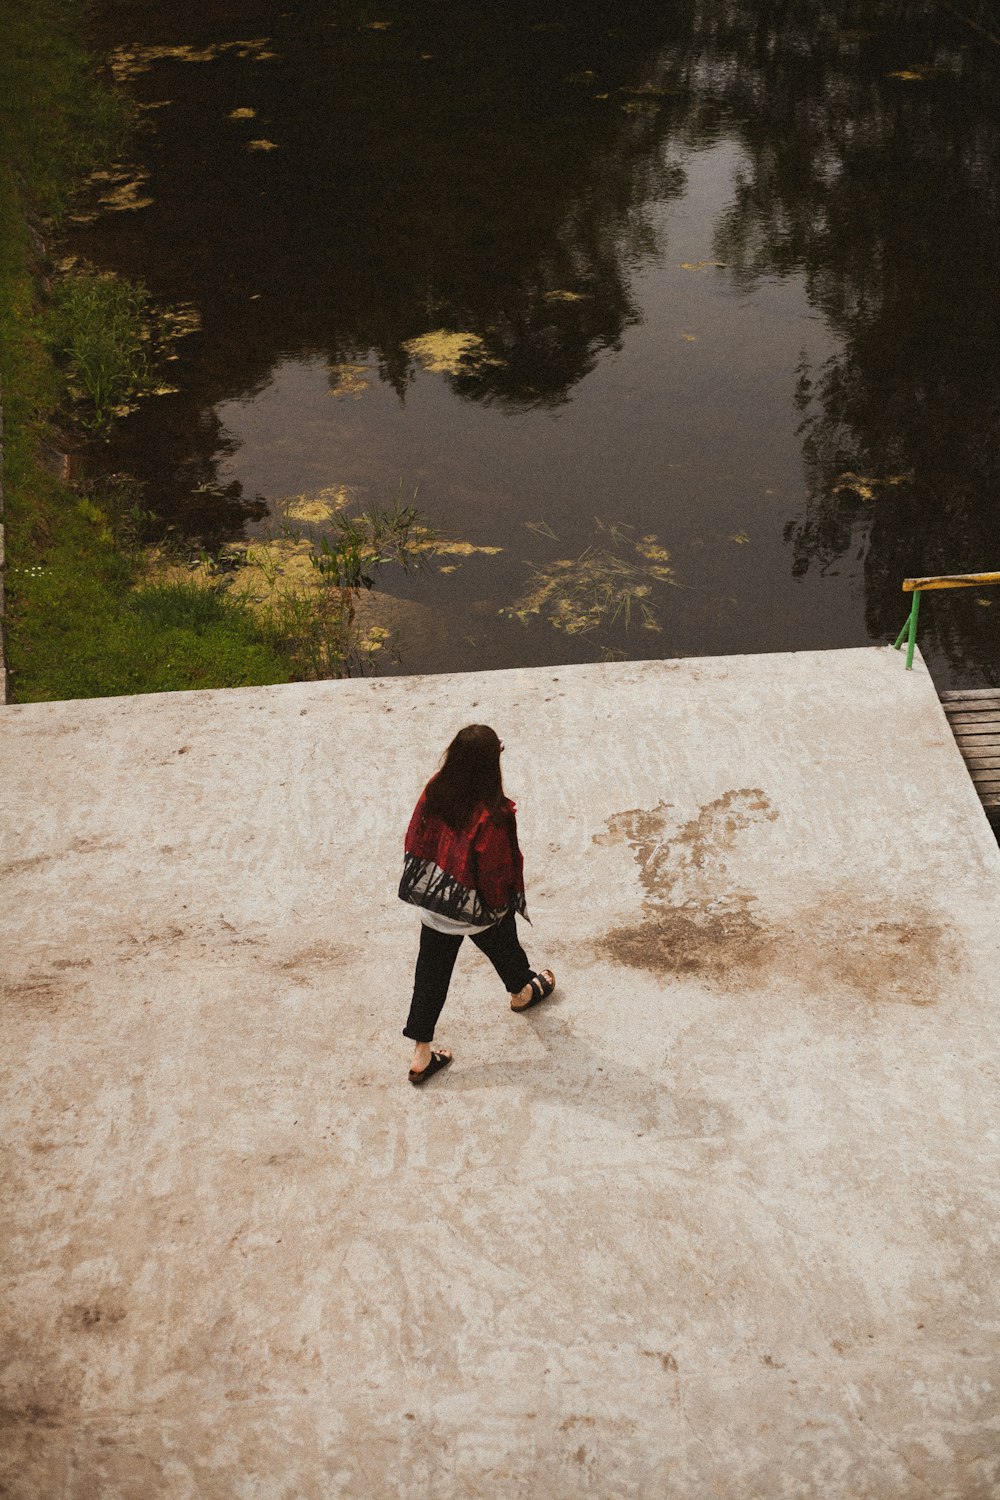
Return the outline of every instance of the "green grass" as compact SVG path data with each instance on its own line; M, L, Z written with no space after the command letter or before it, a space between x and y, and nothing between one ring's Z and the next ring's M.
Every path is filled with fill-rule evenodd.
M47 324L47 334L58 365L64 371L68 394L81 404L76 418L83 426L99 431L106 430L123 407L127 410L131 398L148 387L151 379L149 344L150 302L144 285L120 277L92 272L68 275L55 284Z
M97 276L77 276L47 295L41 278L47 269L29 222L48 236L56 231L82 175L118 155L128 132L129 109L121 98L95 81L83 44L83 0L0 0L0 375L4 421L3 475L7 561L5 630L13 699L20 702L288 681L293 671L287 655L245 608L188 585L134 588L137 573L132 524L113 486L84 497L52 476L43 460L46 449L61 444L51 425L73 402L90 426L101 426L147 372L138 334L146 313L145 294L139 287Z
M47 544L34 549L33 562L13 562L8 570L9 654L17 702L262 684L291 680L291 663L246 610L205 588L184 584L133 588L133 561L117 538L112 517L92 500L81 502L54 483L43 512L46 520L57 523ZM27 619L31 630L19 627Z
M130 111L122 95L95 82L83 44L84 0L0 0L0 160L25 194L33 212L59 222L82 175L115 155L128 135Z

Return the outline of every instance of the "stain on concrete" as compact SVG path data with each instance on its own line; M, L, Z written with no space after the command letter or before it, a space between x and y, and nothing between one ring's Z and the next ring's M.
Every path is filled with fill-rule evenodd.
M754 913L755 894L734 887L729 874L730 857L738 837L757 824L775 821L779 815L762 788L735 788L703 806L695 817L676 825L672 805L661 800L651 809L636 808L612 815L594 842L605 847L625 843L631 847L645 895L642 921L612 930L599 942L599 950L619 963L655 972L696 974L715 978L758 971L772 960L773 937Z
M613 815L606 822L607 833L594 836L594 844L608 846L625 842L632 848L643 885L651 899L689 898L699 892L689 887L704 887L704 894L718 894L718 877L726 869L726 856L738 835L757 823L775 821L779 814L761 788L733 789L703 806L697 816L673 829L672 805L661 800L653 809L634 809Z
M61 1408L54 1406L46 1406L36 1402L28 1402L20 1406L0 1405L0 1430L25 1426L31 1428L53 1428L58 1427L63 1414Z
M19 874L58 860L68 858L75 854L85 854L117 851L124 847L122 843L91 838L77 837L64 849L39 854L7 862L0 866L0 876Z
M353 961L354 955L345 945L332 941L318 941L290 953L275 956L271 964L272 968L287 974L301 982L307 981L314 972L346 966Z
M56 1011L64 993L63 986L49 975L31 974L20 980L8 980L0 985L0 995L5 1003L9 1003L29 1009Z
M658 1360L664 1372L675 1373L679 1370L676 1358L672 1352L645 1349L641 1351L643 1357L653 1358Z
M928 1006L936 999L935 976L959 960L955 933L926 904L915 898L901 917L884 917L877 897L846 882L789 916L768 919L754 891L744 888L732 871L737 862L746 870L746 841L780 814L761 788L740 788L705 804L694 818L678 821L669 802L614 814L593 842L606 847L624 843L631 848L645 894L640 921L611 929L594 945L598 955L625 966L668 976L694 977L708 985L759 989L779 978L797 980L812 994L848 993L871 1000Z
M773 958L774 935L761 927L748 910L738 906L734 909L708 913L698 909L652 908L640 923L613 929L598 944L603 954L629 967L667 974L692 974L712 979L737 978L743 982L767 967Z
M81 1304L70 1307L63 1313L60 1321L68 1328L75 1332L105 1331L126 1319L126 1310L119 1304L110 1302L103 1304Z
M955 932L923 903L913 902L905 919L879 920L872 901L852 892L831 899L830 908L803 912L787 945L788 965L808 963L822 979L824 987L846 989L874 1000L896 1001L919 1007L935 1004L941 976L960 962L960 949Z

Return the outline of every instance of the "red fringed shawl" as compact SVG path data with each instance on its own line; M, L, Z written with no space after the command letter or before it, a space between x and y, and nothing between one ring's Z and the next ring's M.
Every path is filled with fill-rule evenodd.
M421 795L413 814L405 838L404 869L398 896L404 901L473 926L482 926L499 920L512 908L526 917L522 856L518 845L514 804L507 801L507 815L498 823L484 805L476 810L468 827L457 832L426 810L425 793Z

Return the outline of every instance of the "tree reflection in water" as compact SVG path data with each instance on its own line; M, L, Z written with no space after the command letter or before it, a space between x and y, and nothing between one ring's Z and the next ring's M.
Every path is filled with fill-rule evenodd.
M765 279L803 278L811 304L840 341L835 356L816 368L804 360L797 385L808 499L786 528L793 572L801 577L854 555L863 560L867 628L873 640L894 635L905 607L898 585L905 574L997 566L999 332L997 287L1000 49L983 34L986 0L971 0L968 20L941 3L693 0L672 7L593 0L580 4L389 3L370 13L348 4L307 4L282 16L270 5L212 0L160 8L103 0L94 23L98 46L271 36L277 61L255 64L229 50L210 63L152 67L129 84L146 104L169 92L177 107L152 112L148 154L154 205L131 223L102 221L80 234L90 255L144 277L163 302L195 298L204 315L197 356L184 367L183 395L126 423L116 458L147 478L151 503L206 540L233 534L250 498L214 480L224 445L215 408L261 389L282 360L321 357L334 369L365 360L405 400L419 366L408 346L440 329L469 333L486 353L445 375L458 396L515 413L561 406L639 317L634 274L657 256L656 215L685 192L684 152L727 139L745 156L734 196L714 227L714 252L735 292L750 293ZM996 658L996 614L966 598L937 601L923 628L958 669L985 672ZM246 124L227 118L245 99L250 68L256 117ZM246 131L275 139L278 151L248 152Z
M1000 113L994 108L1000 76L1000 47L991 47L939 5L898 8L800 4L787 7L722 6L727 21L715 30L715 63L726 75L721 97L747 115L740 132L749 160L733 204L718 226L715 247L740 285L751 288L760 277L804 273L812 302L842 339L842 350L820 369L801 368L798 390L809 501L787 529L797 575L828 566L849 552L863 558L867 626L874 639L893 637L907 609L899 588L903 577L996 567L1000 558L1000 317L996 256L1000 203ZM958 667L997 668L996 618L967 596L936 599L922 627ZM850 485L851 475L874 479L872 487Z

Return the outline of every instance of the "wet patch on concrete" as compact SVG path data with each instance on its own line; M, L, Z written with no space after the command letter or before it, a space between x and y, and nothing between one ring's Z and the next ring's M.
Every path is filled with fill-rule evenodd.
M731 979L746 983L770 965L773 955L774 937L759 926L746 909L712 914L667 908L650 911L641 923L612 930L599 943L601 953L626 966L667 974L689 973L715 980Z
M848 993L870 1001L903 1003L919 1007L933 1004L937 994L936 977L959 961L958 943L954 931L923 903L913 900L901 917L883 916L877 896L846 884L782 919L768 919L755 893L742 887L731 871L753 829L778 819L779 813L761 788L740 788L704 805L695 817L678 823L668 802L614 814L593 841L605 847L625 843L632 849L644 895L641 921L611 929L594 944L598 955L625 966L667 976L690 976L710 985L758 989L777 980L796 982L811 995Z
M594 843L607 847L626 842L632 850L645 893L642 921L612 930L599 941L598 948L606 956L631 967L666 973L693 973L718 979L738 974L743 981L772 962L774 939L754 912L755 894L735 887L729 876L729 858L737 837L756 824L776 820L779 814L761 788L736 788L702 807L697 816L677 825L671 804L661 801L651 809L637 808L617 813L607 820L606 832L595 836Z
M664 900L677 897L691 898L702 889L717 896L720 876L725 872L727 851L732 848L736 836L756 823L776 820L779 814L761 788L733 789L703 806L696 817L673 829L672 804L661 801L652 809L634 809L615 814L606 821L607 833L594 836L594 844L606 846L627 842L632 849L640 872L640 879L651 900Z
M846 991L873 1003L900 1003L918 1007L932 1006L938 998L943 978L962 961L957 934L924 904L914 903L902 920L882 920L872 908L878 904L851 890L838 899L836 891L822 907L801 911L797 921L782 934L777 957L780 968L805 981L809 989L821 993Z

